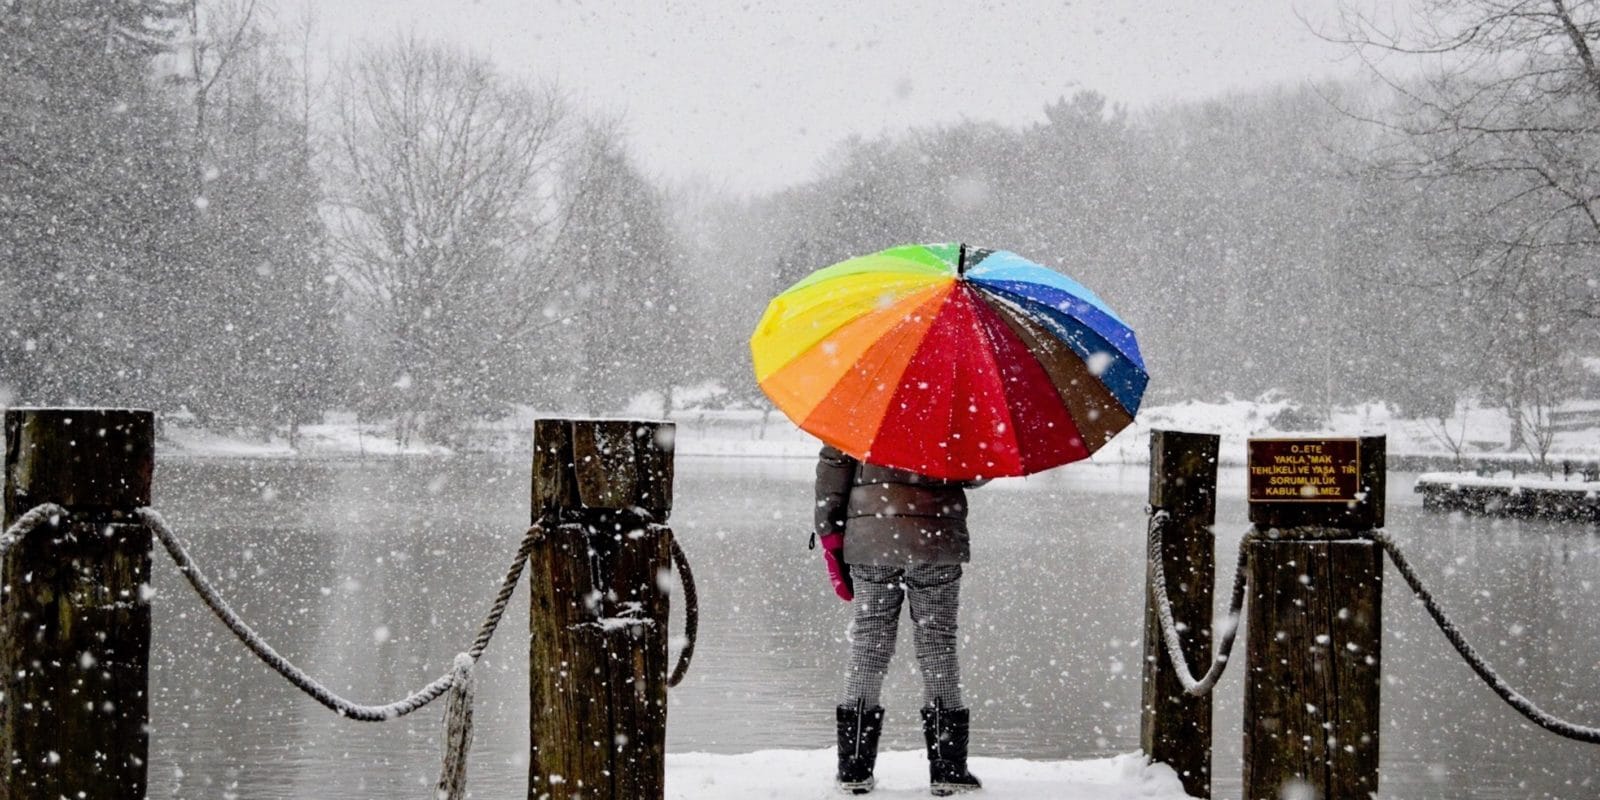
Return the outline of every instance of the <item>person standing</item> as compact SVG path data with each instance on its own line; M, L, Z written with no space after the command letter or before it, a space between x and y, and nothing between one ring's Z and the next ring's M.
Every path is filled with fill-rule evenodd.
M822 447L816 470L813 546L819 540L836 595L853 605L849 632L850 652L842 700L836 710L838 757L836 780L841 791L865 795L875 787L874 769L884 714L879 697L894 650L902 605L909 601L915 653L923 678L924 705L921 714L929 764L931 793L936 797L977 790L982 784L967 768L970 712L962 700L957 654L957 621L962 565L970 560L965 490L986 481L946 481L911 472L864 463L831 446Z

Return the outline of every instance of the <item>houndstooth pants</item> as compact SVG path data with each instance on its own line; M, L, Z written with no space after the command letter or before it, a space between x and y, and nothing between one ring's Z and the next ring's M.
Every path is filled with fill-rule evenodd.
M915 564L905 567L850 565L854 587L853 616L849 631L850 652L844 702L852 705L863 698L868 706L879 706L882 686L894 651L902 601L909 597L915 650L924 685L924 704L931 705L938 699L947 710L962 708L957 655L957 621L961 565Z

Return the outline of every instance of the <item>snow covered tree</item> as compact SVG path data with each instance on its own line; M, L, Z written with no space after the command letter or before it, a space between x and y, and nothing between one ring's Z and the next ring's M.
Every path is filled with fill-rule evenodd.
M700 355L695 359L703 378L717 384L724 392L707 400L717 404L761 404L766 402L750 377L752 367L747 341L765 305L776 289L772 261L780 246L775 230L774 217L765 201L727 195L706 184L680 184L672 188L670 207L674 237L682 251L680 300L692 299L687 305L680 303L680 315L688 311L697 322L688 333L687 346Z
M394 415L402 442L424 423L429 437L446 440L467 418L502 411L511 403L526 401L540 363L539 333L561 323L571 311L558 305L554 287L572 280L568 270L551 268L563 236L565 211L557 199L559 181L576 148L568 111L553 88L524 85L498 75L486 60L445 47L407 39L362 52L345 67L347 79L340 93L334 240L338 271L352 299L366 367L364 409L369 414Z
M626 151L616 125L589 125L583 136L582 155L570 166L562 188L571 211L562 246L561 269L567 274L564 290L580 342L574 351L579 357L573 367L580 392L590 413L614 413L642 392L654 392L670 405L673 387L703 373L698 353L689 349L690 332L696 325L679 273L679 251L669 226L664 195L643 176Z
M246 425L265 432L311 420L332 403L339 341L334 313L337 296L326 254L325 229L318 209L323 198L308 117L295 109L299 87L280 48L261 30L253 2L240 5L213 4L191 7L188 70L182 85L191 90L191 168L198 205L189 258L204 265L186 297L192 310L185 316L200 323L185 327L187 349L170 383L178 399L206 423Z
M160 331L182 311L172 301L188 283L190 266L180 256L185 224L193 213L178 119L156 76L156 60L168 51L185 5L167 0L16 0L0 10L0 299L9 312L0 329L0 384L10 385L21 402L155 404L162 395L154 370L168 356Z
M1488 391L1503 402L1514 429L1510 448L1526 447L1525 425L1538 427L1545 398L1562 393L1562 364L1577 341L1596 334L1593 322L1600 318L1600 284L1595 278L1600 249L1600 127L1600 71L1594 51L1600 40L1600 4L1589 0L1426 0L1408 18L1378 19L1346 6L1337 38L1351 46L1398 98L1393 107L1370 117L1391 135L1371 159L1374 172L1456 197L1458 222L1445 246L1456 253L1432 278L1451 288L1456 312L1472 318L1479 332ZM1425 64L1419 77L1391 75L1394 54Z

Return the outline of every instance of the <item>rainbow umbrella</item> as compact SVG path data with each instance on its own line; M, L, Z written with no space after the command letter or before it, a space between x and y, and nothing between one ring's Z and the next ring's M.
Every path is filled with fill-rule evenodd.
M818 270L771 301L750 342L759 386L797 424L830 445L863 460L949 480L1024 475L1087 457L1132 421L1148 378L1133 332L1102 300L1074 280L1006 251L969 248L961 243L899 246Z

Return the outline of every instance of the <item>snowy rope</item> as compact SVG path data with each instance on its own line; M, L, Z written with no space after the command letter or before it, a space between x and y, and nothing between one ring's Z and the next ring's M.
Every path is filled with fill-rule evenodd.
M343 716L360 721L384 721L400 717L422 708L454 687L463 671L455 667L417 691L399 700L383 705L366 705L355 703L336 694L275 651L231 608L194 564L186 549L159 513L149 508L141 508L135 514L159 539L179 569L202 599L224 625L253 653L292 684L323 705ZM515 559L506 573L491 609L483 622L471 647L461 655L467 659L469 667L478 661L498 626L530 555L533 546L542 535L542 529L536 525L526 530Z
M444 716L446 735L442 764L434 795L435 800L464 800L466 792L468 755L473 741L473 703L474 695L473 660L466 652L456 656L453 668L453 684L448 697Z
M311 698L342 716L359 721L385 721L410 714L449 692L450 696L445 713L446 739L440 774L435 790L436 800L463 800L466 792L467 758L472 742L473 669L493 637L536 544L543 539L543 529L538 523L528 528L505 575L489 611L469 649L455 656L451 670L405 698L383 705L362 705L341 697L274 650L228 604L195 565L185 546L158 512L146 506L133 514L161 543L193 589L218 618L252 653ZM661 525L668 539L671 561L679 573L685 592L686 641L667 685L675 686L684 678L692 658L698 625L698 596L687 557L670 530ZM57 524L68 512L59 505L46 503L27 511L0 535L0 559L16 543L44 524Z
M1534 724L1563 737L1589 743L1600 744L1600 728L1578 725L1550 715L1508 684L1466 641L1459 629L1445 614L1434 598L1422 585L1416 573L1395 542L1384 531L1372 531L1367 535L1387 553L1397 569L1448 640L1479 677L1502 699Z
M1248 546L1258 535L1254 528L1245 534L1240 543L1229 610L1223 626L1212 626L1220 635L1216 652L1208 671L1198 679L1193 676L1182 650L1181 639L1173 615L1168 593L1161 548L1161 531L1171 515L1166 509L1154 509L1150 518L1148 536L1148 555L1155 609L1161 628L1166 651L1186 695L1199 696L1209 693L1225 671L1238 630L1246 591L1248 556Z
M47 503L36 506L22 515L0 535L0 558L18 541L46 522L52 522L66 515L66 510L57 504Z
M674 669L666 684L669 688L677 686L685 677L691 662L697 637L698 619L698 597L693 575L685 553L669 529L668 534L672 561L678 573L683 586L685 603L685 641Z

